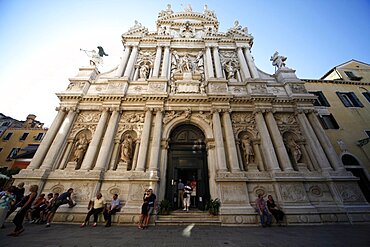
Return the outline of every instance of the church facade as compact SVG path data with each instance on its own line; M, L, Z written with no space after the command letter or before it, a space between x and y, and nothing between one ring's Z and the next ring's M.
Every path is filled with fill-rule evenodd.
M177 185L178 181L192 181L194 188L192 206L203 210L209 200L219 198L221 202L219 220L225 225L254 224L258 222L254 202L258 194L271 195L287 214L289 223L358 222L370 220L370 208L357 184L356 178L345 170L326 134L318 121L313 103L316 97L307 92L304 81L296 78L295 71L285 66L286 58L276 53L270 59L278 69L273 76L257 69L251 54L253 38L237 21L225 32L219 31L219 23L214 12L205 7L203 12L194 12L189 5L184 11L174 12L169 4L166 9L161 11L156 22L157 30L151 32L138 21L122 36L123 52L120 64L108 72L100 73L98 69L101 57L94 55L89 66L80 68L77 76L69 79L70 83L64 92L57 93L60 103L56 117L28 168L17 175L16 179L31 184L39 184L43 192L63 192L72 186L77 206L71 209L62 207L56 216L56 221L81 222L85 216L87 203L100 191L108 201L116 192L123 203L123 208L116 218L119 223L130 225L138 221L144 188L152 187L159 201L166 199L172 203L174 209L179 208Z

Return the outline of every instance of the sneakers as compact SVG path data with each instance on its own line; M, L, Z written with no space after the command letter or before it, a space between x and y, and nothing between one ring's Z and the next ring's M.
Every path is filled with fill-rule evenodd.
M86 226L86 223L83 223L79 226L82 228Z
M45 227L50 227L51 226L50 223L46 223Z
M186 208L184 208L183 211L186 211Z
M92 226L92 227L96 227L97 225L96 221Z

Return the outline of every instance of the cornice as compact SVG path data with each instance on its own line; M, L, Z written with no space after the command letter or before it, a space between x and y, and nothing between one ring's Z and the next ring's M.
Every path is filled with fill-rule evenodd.
M370 85L370 82L362 82L354 81L336 80L328 80L310 79L299 79L305 82L312 83L325 83L340 84L344 84L361 85Z

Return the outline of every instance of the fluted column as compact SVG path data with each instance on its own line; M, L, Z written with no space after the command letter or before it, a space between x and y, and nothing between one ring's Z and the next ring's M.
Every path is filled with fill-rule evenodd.
M150 133L152 118L152 113L150 109L148 109L145 114L145 119L144 126L141 137L140 146L136 168L135 170L138 171L144 171L145 169L148 148Z
M329 139L318 120L315 114L311 112L311 113L308 114L308 118L311 125L323 148L334 170L340 170L344 169L344 168L337 155Z
M311 125L306 117L307 116L303 113L298 113L298 119L300 123L305 134L306 138L310 145L310 146L313 150L316 159L317 159L318 163L323 170L332 170L332 169L329 162L326 157L321 145Z
M256 65L255 64L252 55L251 55L249 47L247 47L244 49L244 53L249 69L249 70L251 74L252 78L259 78L259 76Z
M123 74L123 72L127 64L127 63L131 49L131 47L130 46L126 46L123 52L122 59L121 57L121 62L117 70L116 76L119 77L121 77Z
M256 112L255 117L257 125L261 138L262 152L263 150L264 161L266 162L267 170L271 170L280 171L280 169L274 148L263 116L262 112Z
M250 78L251 78L247 65L242 49L242 47L238 47L237 50L237 54L239 61L242 73L242 79L244 80Z
M158 78L160 68L161 60L162 51L162 47L161 46L157 46L156 56L155 59L153 71L152 77L156 78L157 76Z
M66 114L65 109L61 108L58 112L51 126L46 133L46 134L36 152L30 164L27 168L28 169L38 169L42 163L42 161L46 155L48 151L50 146L54 139L61 125Z
M218 171L227 171L226 160L224 148L223 137L222 130L219 113L218 111L214 111L213 114L213 127L215 142L217 159L218 169Z
M164 51L163 61L162 65L161 76L163 78L167 78L168 71L170 58L170 48L169 46L165 46Z
M214 78L213 64L210 47L207 46L206 49L206 63L208 75L208 78Z
M225 113L224 111L222 118L225 131L226 139L226 145L229 161L230 167L232 172L241 172L240 168L239 163L237 150L235 142L234 134L232 129L232 125L229 112L227 110Z
M114 139L114 135L116 131L117 126L120 114L119 114L118 110L113 110L112 114L109 121L108 126L106 130L102 144L99 152L94 170L104 170L109 160L112 150Z
M72 125L75 117L76 115L76 111L74 110L70 110L67 115L67 116L64 120L52 144L40 168L43 169L50 170L53 166L58 155L61 151L62 146L66 139Z
M141 140L137 139L135 145L135 149L133 157L132 165L131 169L132 171L135 170L137 163L139 151L140 145L140 141Z
M86 152L85 156L81 165L81 170L91 170L93 163L98 152L99 145L101 141L109 114L107 109L103 109L102 114L100 118L94 134Z
M218 47L213 47L213 55L215 67L216 75L217 78L222 78L223 76L222 70L220 57L219 55L219 51Z
M129 58L127 66L125 70L124 75L126 77L130 77L132 75L132 71L134 68L134 66L138 52L138 46L133 46L132 51Z
M118 162L117 161L118 157L118 153L120 145L120 141L119 139L115 139L114 141L114 145L113 149L112 158L109 165L108 170L114 170L117 168L115 167Z
M73 139L69 139L68 141L67 139L67 145L61 161L59 164L58 168L56 169L64 169L65 165L66 164L70 154L73 144Z
M257 164L257 168L258 166L259 171L264 171L266 170L263 163L263 159L260 151L260 141L258 140L259 141L254 140L253 143L254 150L255 154L255 161Z
M154 129L151 148L150 161L149 170L152 171L156 171L158 170L160 149L161 144L162 124L163 114L162 110L157 110L155 118Z
M275 148L280 165L280 166L283 171L287 171L292 170L292 165L290 160L286 149L280 132L272 112L267 112L265 116L268 129L269 129L271 137L272 137L273 144Z

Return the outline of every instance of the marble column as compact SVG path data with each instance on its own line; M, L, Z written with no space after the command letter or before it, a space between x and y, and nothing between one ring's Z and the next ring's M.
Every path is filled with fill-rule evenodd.
M108 114L108 109L103 109L102 113L100 118L93 136L91 142L90 142L84 158L80 169L83 170L91 170L94 161L99 148L106 125L107 119L108 121L109 112Z
M260 150L260 141L258 141L254 140L253 143L254 150L255 154L255 163L256 163L259 170L260 171L264 171L266 170L263 164L263 160Z
M283 139L272 112L267 112L265 115L267 126L269 130L270 134L272 138L273 144L275 148L280 165L281 169L285 171L293 170L291 162L289 156L285 147Z
M241 172L240 168L239 163L237 150L235 142L234 134L233 132L232 125L229 112L227 110L225 113L224 111L222 118L225 132L226 140L226 145L231 172Z
M49 170L52 168L58 155L61 151L61 149L69 133L74 121L74 119L76 115L76 111L74 110L69 110L67 116L64 120L52 144L40 168L42 169Z
M252 56L250 52L250 48L248 47L247 46L244 50L244 54L246 59L249 70L251 74L252 78L259 78L259 76L256 65L255 64Z
M65 164L67 163L73 144L73 139L69 139L68 141L67 139L67 146L63 155L61 162L60 161L58 168L56 169L63 169L65 168Z
M208 74L208 78L214 78L213 64L212 59L210 47L206 47L206 65Z
M131 75L134 68L135 63L138 52L138 46L133 46L132 51L129 58L127 66L124 73L124 76L130 78Z
M169 46L165 46L164 51L163 61L162 65L161 76L163 78L167 78L168 71L170 58L170 48Z
M344 168L337 155L329 139L318 120L315 114L311 112L307 115L309 121L324 150L334 170L343 170Z
M155 59L153 71L152 77L157 78L159 75L160 66L161 62L162 48L161 46L157 46L157 49Z
M116 75L117 77L121 77L123 74L123 72L125 68L126 67L130 52L131 52L131 48L130 46L126 46L123 52L120 64L117 70Z
M219 113L218 111L214 111L213 114L213 127L215 142L215 149L217 157L218 171L224 172L228 170L227 168L226 161L224 145L223 140L223 135L222 130Z
M50 146L54 139L63 121L66 114L65 110L64 108L60 108L52 124L48 130L46 134L36 152L30 164L27 168L28 169L37 169L41 166L42 162L48 151Z
M161 142L162 126L163 115L163 111L161 110L157 110L155 117L155 121L154 125L152 143L151 147L150 160L149 170L152 171L157 171L159 167L159 158Z
M276 155L275 150L270 137L264 118L262 112L258 112L255 114L256 124L257 122L257 127L259 131L261 139L262 151L263 151L264 161L266 162L267 170L272 171L270 170L276 171L280 171L280 169Z
M144 126L141 137L140 146L136 168L135 170L138 171L144 171L145 169L147 157L148 147L152 122L152 114L151 109L148 109L145 114Z
M135 149L133 157L131 170L133 170L131 171L135 170L137 163L139 151L140 145L140 141L138 138L135 143Z
M242 47L238 47L237 50L237 54L241 69L242 73L242 80L244 80L250 78L251 78L246 61L242 50Z
M119 139L115 139L114 142L114 144L112 156L108 169L109 170L114 170L117 168L115 167L118 162L119 158L118 152L120 147L120 141Z
M332 169L329 162L326 157L321 145L314 131L305 114L303 113L298 113L298 119L302 127L301 129L305 134L305 136L308 142L314 153L316 159L317 159L318 163L322 169L323 170L332 170Z
M105 169L111 155L114 139L114 137L118 123L120 115L118 111L119 110L113 110L112 114L109 121L104 137L102 144L100 148L96 163L94 170L99 170L101 171Z
M223 78L223 74L222 70L220 57L219 55L219 51L218 47L213 47L213 55L215 67L216 75L217 78Z

